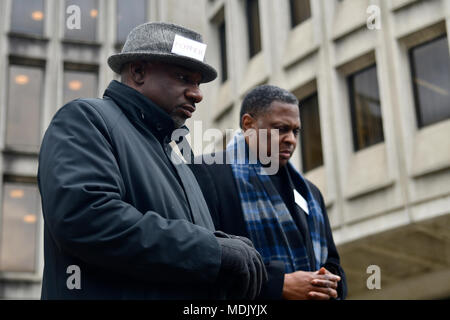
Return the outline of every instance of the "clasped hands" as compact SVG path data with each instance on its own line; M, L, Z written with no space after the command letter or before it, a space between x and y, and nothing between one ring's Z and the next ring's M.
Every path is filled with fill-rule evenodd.
M285 275L283 289L283 298L289 300L327 300L338 297L337 292L338 282L342 279L338 276L333 274L323 267L314 272L298 271L291 273Z

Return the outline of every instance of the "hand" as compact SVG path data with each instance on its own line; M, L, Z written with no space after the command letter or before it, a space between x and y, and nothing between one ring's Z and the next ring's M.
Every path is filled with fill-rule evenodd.
M335 291L336 291L336 295L329 295L330 298L337 298L337 291L338 283L341 279L339 276L335 275L326 269L326 268L323 267L314 273L318 275L323 275L327 278L325 279L316 279L312 281L312 284L317 287L328 288L332 288L334 292ZM314 292L314 291L310 294L315 298L325 298L321 292Z
M306 300L310 299L321 300L329 300L331 297L336 298L337 294L336 290L337 286L337 282L341 278L330 273L325 273L326 269L322 268L325 270L320 270L315 272L297 271L289 274L285 274L285 278L283 288L283 298L290 300Z
M257 250L247 243L252 243L247 238L230 236L222 233L223 234L216 234L216 238L220 245L222 250L222 261L219 273L219 282L223 282L224 285L228 287L229 299L255 299L259 293L263 284L267 281L267 273L261 257Z

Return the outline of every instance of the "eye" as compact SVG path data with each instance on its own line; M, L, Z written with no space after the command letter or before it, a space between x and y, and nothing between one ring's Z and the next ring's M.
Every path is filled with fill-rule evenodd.
M200 86L200 82L198 82L191 76L187 74L179 73L177 73L176 76L177 79L181 81L181 82L185 84L194 85L198 87Z
M299 135L300 129L298 128L293 130L294 136L298 137L297 136Z
M285 126L280 126L278 129L281 134L284 134L288 132L289 130L289 128Z
M176 74L177 79L181 80L182 82L187 83L189 82L189 77L187 75L179 73Z

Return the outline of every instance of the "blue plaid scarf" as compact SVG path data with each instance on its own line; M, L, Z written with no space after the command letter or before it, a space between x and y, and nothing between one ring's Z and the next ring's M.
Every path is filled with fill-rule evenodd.
M314 197L303 177L288 163L295 173L292 179L298 179L304 186L307 191L306 200L308 204L309 215L307 217L310 235L313 246L316 264L311 267L306 248L299 230L283 200L271 181L270 176L262 174L263 167L258 161L255 165L250 163L248 153L248 147L242 132L235 136L226 149L227 159L231 165L233 173L237 184L247 230L252 241L266 263L272 260L285 261L285 272L290 273L298 270L309 271L318 270L325 262L328 254L323 213L320 205Z

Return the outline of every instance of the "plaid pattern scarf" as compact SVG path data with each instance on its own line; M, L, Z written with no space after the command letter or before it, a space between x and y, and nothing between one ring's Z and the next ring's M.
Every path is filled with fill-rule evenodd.
M298 270L309 271L318 270L325 262L328 254L323 213L319 203L313 196L307 184L301 175L294 169L295 174L292 178L297 179L304 185L307 192L306 200L308 204L309 215L307 215L308 226L313 246L316 263L313 267L309 260L306 248L299 230L283 200L271 181L270 176L261 173L263 169L260 163L251 164L248 155L248 147L242 132L236 135L227 147L226 151L227 159L231 165L233 174L237 184L247 230L252 241L266 263L272 260L285 261L286 272L290 273ZM292 164L288 164L293 169Z

